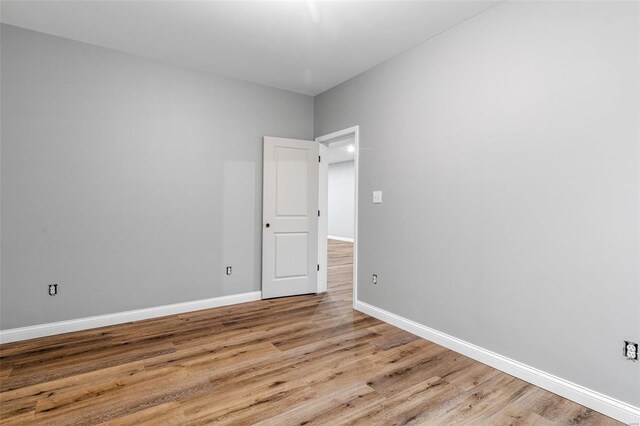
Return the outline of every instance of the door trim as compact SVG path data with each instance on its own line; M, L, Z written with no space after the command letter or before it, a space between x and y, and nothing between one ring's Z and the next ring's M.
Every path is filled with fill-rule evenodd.
M359 162L359 125L348 128L315 138L315 141L326 145L336 140L345 138L353 135L354 139L354 146L355 150L354 155L354 232L353 257L353 305L355 309L357 298L357 275L358 270L357 266L358 256L358 214ZM328 290L325 288L321 288L320 280L318 280L318 293Z

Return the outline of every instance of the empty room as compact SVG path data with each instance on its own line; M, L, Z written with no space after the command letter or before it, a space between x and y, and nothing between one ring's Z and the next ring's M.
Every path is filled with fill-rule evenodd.
M0 425L640 425L640 0L228 1L154 0L0 0Z

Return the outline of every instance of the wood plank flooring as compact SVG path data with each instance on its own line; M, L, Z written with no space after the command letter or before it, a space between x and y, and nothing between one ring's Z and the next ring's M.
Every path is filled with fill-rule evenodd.
M306 424L331 425L354 424L370 425L441 424L537 425L568 424L600 425L617 424L612 419L351 309L352 244L329 240L329 290L328 294L267 300L3 345L0 349L0 424L106 424L110 425L159 424L299 425Z

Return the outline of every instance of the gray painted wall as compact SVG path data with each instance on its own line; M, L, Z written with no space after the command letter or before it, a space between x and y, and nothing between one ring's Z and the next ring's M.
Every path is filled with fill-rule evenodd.
M262 141L263 135L310 139L313 131L313 101L311 97L203 73L189 71L126 54L4 25L1 29L1 151L1 329L10 328L260 290L261 246ZM60 283L59 296L47 296L47 283ZM224 266L233 265L233 276L224 275Z
M354 170L354 161L347 161L328 165L328 235L346 238L354 238L354 197L355 193Z
M410 319L618 399L640 406L640 364L622 359L623 339L640 340L639 234L640 48L639 4L635 2L506 2L315 98L315 136L360 125L359 226L359 299ZM371 204L371 190L384 190L383 205ZM371 285L371 273L378 273L379 285Z

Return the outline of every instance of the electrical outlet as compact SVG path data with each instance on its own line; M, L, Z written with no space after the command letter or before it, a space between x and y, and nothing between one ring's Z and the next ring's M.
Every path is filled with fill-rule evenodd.
M636 343L629 341L625 341L624 351L624 355L627 359L635 361L638 361L638 343Z
M232 273L232 268L231 266L227 266L226 269L226 275L231 275Z
M377 274L373 274L372 279L372 283L375 285L377 285L378 281L378 277Z
M49 284L48 287L48 292L49 296L56 296L58 292L58 284Z

